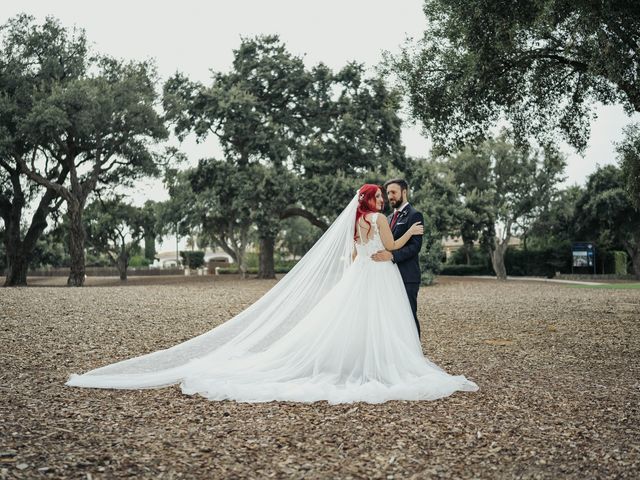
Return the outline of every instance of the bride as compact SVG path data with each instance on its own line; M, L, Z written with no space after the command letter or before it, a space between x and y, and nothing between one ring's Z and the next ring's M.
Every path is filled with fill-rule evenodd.
M131 389L152 388L179 383L184 394L199 394L211 400L231 399L241 402L292 401L304 402L327 401L332 404L358 402L381 403L390 400L432 400L447 396L459 390L474 391L479 387L463 376L451 376L423 356L408 298L397 266L390 262L375 262L369 257L381 249L394 250L402 247L411 236L423 234L423 226L415 223L404 236L395 241L385 217L378 213L383 207L382 191L377 185L365 184L327 231L290 272L259 300L232 319L206 333L173 347L96 369L82 375L71 375L66 385L82 387Z

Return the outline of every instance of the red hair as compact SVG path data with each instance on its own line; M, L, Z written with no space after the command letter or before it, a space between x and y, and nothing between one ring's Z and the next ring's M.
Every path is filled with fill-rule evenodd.
M374 213L378 211L376 207L376 201L375 197L378 191L382 191L380 186L373 184L364 184L359 190L359 199L356 214L356 218L354 228L354 240L357 240L357 226L360 218L364 218L365 221L371 229L371 223L366 219L365 215L368 213Z

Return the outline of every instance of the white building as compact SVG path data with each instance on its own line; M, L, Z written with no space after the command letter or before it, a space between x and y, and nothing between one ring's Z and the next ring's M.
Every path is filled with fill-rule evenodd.
M181 263L181 258L177 252L175 250L171 251L164 251L156 254L156 260L149 266L152 268L174 268L178 265L177 260ZM229 263L234 263L232 258L225 252L217 250L215 251L209 248L206 248L204 257L205 265L211 260ZM179 259L175 259L177 255Z

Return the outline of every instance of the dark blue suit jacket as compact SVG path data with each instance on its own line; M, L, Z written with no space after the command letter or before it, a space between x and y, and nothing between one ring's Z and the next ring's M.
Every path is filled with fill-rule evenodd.
M422 245L423 236L414 235L403 247L392 252L393 260L398 266L400 272L404 283L421 283L421 275L419 261L419 255ZM424 225L423 215L408 204L400 213L392 231L394 239L400 238L408 229L412 225L416 222L422 222ZM390 224L391 223L393 214L387 217Z

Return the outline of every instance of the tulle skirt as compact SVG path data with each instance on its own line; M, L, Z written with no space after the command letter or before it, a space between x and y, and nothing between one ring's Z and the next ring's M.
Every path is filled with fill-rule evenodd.
M397 266L389 262L374 262L367 258L358 258L318 304L287 333L261 352L244 351L236 345L232 348L222 348L178 367L159 372L109 375L72 376L67 384L73 386L108 388L148 388L178 382L186 395L199 394L211 400L231 399L240 402L292 401L301 402L327 401L332 404L357 402L380 403L392 400L433 400L448 396L457 391L475 391L479 386L461 375L450 375L424 357L406 292Z

